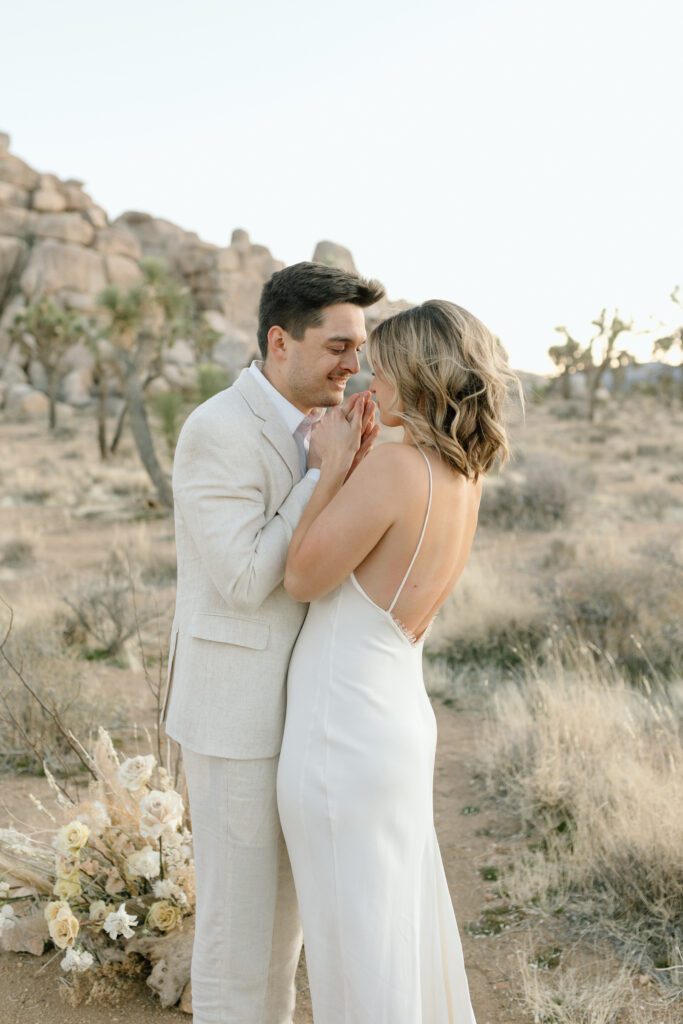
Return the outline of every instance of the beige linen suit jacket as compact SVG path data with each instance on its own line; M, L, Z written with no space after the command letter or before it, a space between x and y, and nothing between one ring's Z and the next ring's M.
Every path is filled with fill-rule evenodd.
M240 759L265 758L279 754L284 724L286 675L290 654L308 609L285 592L283 582L288 544L317 481L302 474L297 443L257 380L245 369L232 386L194 409L181 430L174 459L173 482L178 573L175 615L171 632L168 673L161 714L168 736L201 754Z

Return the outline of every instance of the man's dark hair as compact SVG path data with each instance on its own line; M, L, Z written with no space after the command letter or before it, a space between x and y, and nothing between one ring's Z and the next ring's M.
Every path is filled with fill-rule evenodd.
M364 279L359 276L327 265L310 262L301 262L274 273L262 290L259 307L258 343L262 356L266 359L268 348L268 332L272 326L279 326L297 340L302 340L306 328L319 325L322 321L324 308L338 303L351 303L363 308L373 305L384 297L384 288L378 281Z

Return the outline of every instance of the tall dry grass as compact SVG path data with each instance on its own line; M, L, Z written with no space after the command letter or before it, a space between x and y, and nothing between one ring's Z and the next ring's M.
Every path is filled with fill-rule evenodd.
M631 686L609 661L596 662L592 648L559 651L541 667L531 664L524 682L503 686L495 695L481 753L481 770L491 795L513 811L528 834L528 846L514 860L504 880L505 894L514 904L552 915L561 915L582 934L611 939L627 962L683 995L683 743L681 731L681 683Z

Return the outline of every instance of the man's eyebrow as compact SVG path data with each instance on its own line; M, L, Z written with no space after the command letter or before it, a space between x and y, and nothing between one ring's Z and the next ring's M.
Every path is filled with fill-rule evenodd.
M352 339L347 336L339 334L333 334L326 339L329 341L334 341L343 342L346 344L356 344L356 342ZM365 338L359 343L359 347L365 344L367 339Z

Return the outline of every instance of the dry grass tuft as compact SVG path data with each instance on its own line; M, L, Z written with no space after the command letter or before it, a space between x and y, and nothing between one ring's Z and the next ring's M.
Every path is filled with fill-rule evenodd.
M517 859L503 885L514 904L539 907L546 913L562 913L584 932L612 938L629 962L683 993L683 748L679 716L665 689L631 688L610 665L596 665L592 651L576 649L571 656L565 650L542 669L532 667L524 684L506 686L497 694L481 756L482 770L491 793L517 815L530 835L531 847Z

